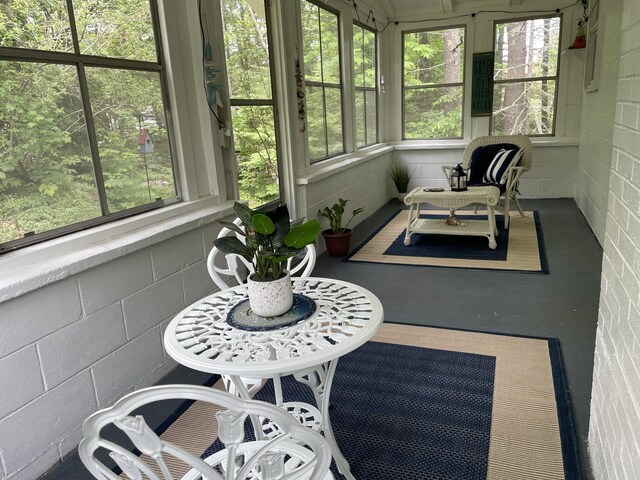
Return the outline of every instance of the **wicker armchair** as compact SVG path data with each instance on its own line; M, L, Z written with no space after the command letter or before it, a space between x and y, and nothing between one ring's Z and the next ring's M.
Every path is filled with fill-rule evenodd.
M509 222L510 202L513 201L521 216L525 216L517 197L518 192L517 187L522 174L530 170L532 165L532 144L529 138L523 135L506 135L502 136L484 136L478 137L471 141L464 150L461 164L464 170L468 171L471 165L471 157L476 148L491 145L506 143L513 144L523 149L523 155L517 166L510 167L505 174L507 177L506 185L500 185L502 203L495 207L499 212L503 213L505 228L508 228ZM443 170L449 181L453 166L452 166L442 166Z

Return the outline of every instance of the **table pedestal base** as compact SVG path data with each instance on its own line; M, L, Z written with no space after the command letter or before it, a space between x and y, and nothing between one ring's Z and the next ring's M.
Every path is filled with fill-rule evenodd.
M331 388L337 365L338 358L314 368L294 372L293 376L297 381L310 387L314 394L318 409L311 405L301 402L284 402L280 375L272 377L274 383L275 403L289 412L305 426L322 432L330 446L333 458L340 473L349 480L355 480L350 471L350 466L342 454L338 446L332 430L329 412ZM251 417L257 439L271 438L277 435L277 427L273 424L264 424L257 418ZM242 398L251 399L251 394L239 376L229 376L234 387L235 393Z

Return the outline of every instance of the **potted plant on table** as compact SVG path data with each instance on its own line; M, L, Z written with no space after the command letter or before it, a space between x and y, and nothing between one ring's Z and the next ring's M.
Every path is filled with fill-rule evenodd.
M239 227L233 223L220 221L219 223L235 232L239 236L229 236L218 238L213 242L222 253L239 255L251 265L253 271L248 278L248 290L250 307L255 314L265 317L280 316L291 308L293 301L293 294L290 276L286 269L287 261L294 256L302 252L306 246L314 242L322 227L315 219L305 222L299 220L291 222L286 204L270 211L260 212L236 201L233 208L244 228Z
M398 191L398 197L397 197L400 202L403 202L408 190L408 186L412 175L412 171L406 164L402 163L393 163L389 168L389 174L395 186Z
M342 227L342 219L348 200L341 199L330 208L325 206L324 210L319 210L318 214L327 218L330 224L330 229L326 230L322 232L329 255L335 257L342 257L348 254L352 230L347 227L356 215L362 212L364 208L358 208L353 210L351 219Z

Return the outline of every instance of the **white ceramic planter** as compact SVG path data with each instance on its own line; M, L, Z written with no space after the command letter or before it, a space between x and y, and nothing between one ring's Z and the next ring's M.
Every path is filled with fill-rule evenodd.
M254 280L252 274L248 279L248 291L250 307L254 313L260 316L267 317L279 316L290 310L293 304L293 292L289 271L286 276L277 280L261 281Z

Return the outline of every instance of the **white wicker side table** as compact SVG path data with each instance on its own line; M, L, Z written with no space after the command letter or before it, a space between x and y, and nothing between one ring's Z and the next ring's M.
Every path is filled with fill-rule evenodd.
M481 187L470 187L464 192L454 192L447 188L442 191L431 191L424 187L418 187L412 190L405 198L405 204L410 207L404 244L409 246L411 235L415 233L426 234L459 235L474 236L483 236L488 238L490 248L494 249L498 246L495 238L498 234L495 219L494 207L498 203L500 192L498 188L493 186L485 186ZM452 212L459 208L474 204L481 204L487 207L487 220L465 220L465 225L447 225L443 219L426 219L420 218L421 203L427 203L434 206L448 209Z

